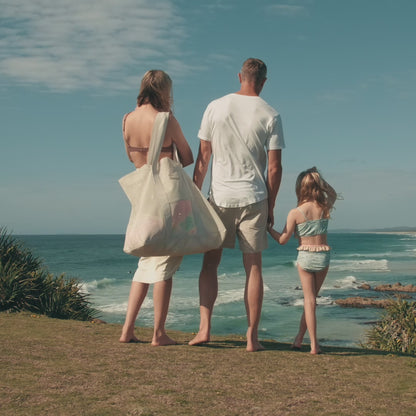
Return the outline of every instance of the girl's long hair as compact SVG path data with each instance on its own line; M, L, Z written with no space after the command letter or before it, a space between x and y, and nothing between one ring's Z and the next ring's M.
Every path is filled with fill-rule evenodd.
M300 173L296 182L296 188L297 202L298 206L306 202L316 201L323 210L323 216L328 217L331 210L333 209L335 201L340 198L333 187L326 182L316 167L313 167Z
M172 81L168 74L161 70L148 70L142 78L140 90L137 100L137 104L139 107L144 104L151 104L157 111L170 111L172 102L171 101L171 97Z

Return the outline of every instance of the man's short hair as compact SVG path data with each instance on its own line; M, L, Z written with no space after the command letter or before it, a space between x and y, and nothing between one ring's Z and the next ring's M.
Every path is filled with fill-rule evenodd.
M248 58L243 64L241 71L242 80L254 82L258 86L266 79L267 75L267 68L265 63L259 59L253 58Z

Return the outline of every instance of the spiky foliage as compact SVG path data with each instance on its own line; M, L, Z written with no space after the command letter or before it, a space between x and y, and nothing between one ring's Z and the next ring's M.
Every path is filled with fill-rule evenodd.
M367 341L363 346L366 348L383 350L384 351L404 353L416 355L416 301L410 302L400 299L398 300L392 300L390 304L387 308L382 318L368 333Z
M88 295L82 292L78 280L73 278L66 279L64 275L57 277L49 274L44 281L44 287L45 289L40 298L41 309L45 315L57 318L64 318L71 317L71 319L82 320L89 320L96 315L96 311L89 306Z
M10 311L14 312L24 310L58 318L84 320L91 320L98 312L92 308L88 299L88 295L81 292L79 281L73 278L67 280L63 275L56 277L49 273L40 260L34 257L30 250L24 247L22 243L7 233L5 229L0 227L0 311Z
M42 283L45 272L42 267L40 261L33 256L31 252L23 247L22 244L6 233L4 229L0 229L0 311L4 310L17 311L21 309L39 312L39 298L43 287Z

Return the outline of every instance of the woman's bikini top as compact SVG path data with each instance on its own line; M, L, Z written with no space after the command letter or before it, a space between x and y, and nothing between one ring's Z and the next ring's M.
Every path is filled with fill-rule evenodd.
M129 152L141 152L143 153L148 152L149 148L147 147L136 147L130 146L126 141L127 145L127 148ZM161 148L161 153L168 152L173 152L174 150L173 144L169 145L171 146L166 146Z
M125 125L127 117L130 113L129 113L127 114L126 114L123 120L123 136L125 140L127 147L128 152L139 152L144 153L148 152L149 148L147 147L138 147L130 146L130 145L125 137ZM173 142L170 146L166 146L161 148L161 153L171 153L174 151L174 147Z

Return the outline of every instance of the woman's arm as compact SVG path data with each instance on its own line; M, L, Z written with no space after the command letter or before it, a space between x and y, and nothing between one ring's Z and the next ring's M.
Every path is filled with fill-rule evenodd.
M172 140L177 148L179 159L183 167L190 165L194 162L192 151L189 145L184 136L181 128L178 122L172 114L169 121L171 123L172 129Z
M133 163L130 153L128 149L128 145L126 133L125 129L125 125L127 117L130 113L128 113L124 115L122 122L122 127L123 139L125 147L126 152L128 157L130 161L131 162Z

